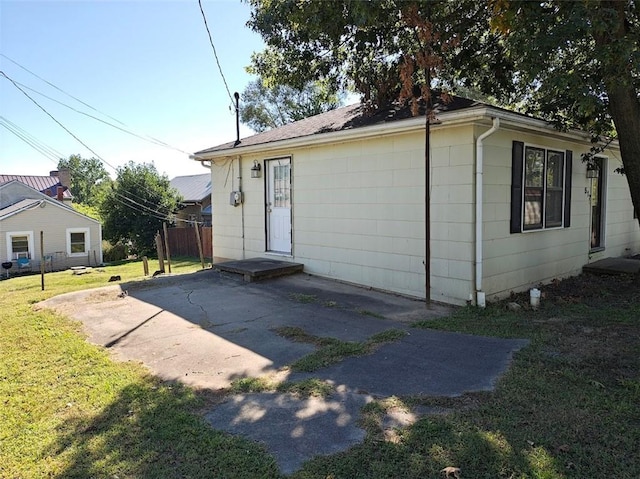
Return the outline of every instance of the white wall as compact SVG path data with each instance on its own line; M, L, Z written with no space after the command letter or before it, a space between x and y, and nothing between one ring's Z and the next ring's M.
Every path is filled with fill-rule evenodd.
M306 272L418 297L425 296L424 163L424 131L417 132L272 153L218 161L212 166L214 201L214 257L238 259L265 255L264 179L249 179L249 169L253 162L281 156L292 156L293 253L284 259L303 263ZM472 186L473 143L471 127L434 131L432 138L432 279L432 299L458 303L466 301L471 291L473 266ZM245 201L243 206L233 207L228 204L230 191L239 187L238 165L241 161L243 174L242 185Z
M264 166L263 160L281 157L292 157L293 254L278 258L303 263L306 272L381 289L423 298L425 294L424 167L424 131L415 132L302 148L217 160L212 165L214 257L218 260L265 256L265 178L251 179L249 172L255 159ZM604 257L640 252L640 231L634 219L626 179L612 172L617 166L618 151L608 152L606 206L605 251L590 255L590 202L585 194L586 168L579 157L590 146L552 136L503 128L484 141L484 268L483 289L489 298L503 296L555 278L578 274L586 263ZM475 138L488 129L488 125L468 126L434 128L431 141L431 299L463 305L474 292ZM513 140L550 148L573 151L571 228L513 234L509 232L511 190L511 149ZM245 203L237 208L229 205L230 191L243 189Z
M23 232L25 231L32 232L34 251L31 262L32 268L38 271L42 252L40 246L40 232L44 231L44 253L53 257L53 269L63 269L73 266L86 265L96 265L95 257L98 264L102 263L101 226L97 223L64 207L46 202L43 208L38 207L9 217L0 222L0 256L3 262L13 258L7 258L7 233L17 231ZM83 231L88 228L89 238L89 259L87 254L76 255L68 255L67 232L69 228Z
M640 251L640 230L633 218L633 211L626 178L612 171L620 164L614 159L619 157L619 152L613 151L604 152L608 156L606 179L607 189L605 200L605 250L590 255L590 212L589 197L584 193L587 186L586 167L581 160L581 154L588 151L589 145L512 130L502 129L485 140L484 171L484 271L483 288L489 297L504 297L512 291L521 291L556 278L579 274L584 265L597 259L634 253ZM510 234L511 166L511 149L513 140L551 149L573 151L571 223L569 228L530 231L523 233ZM476 136L485 130L478 128Z

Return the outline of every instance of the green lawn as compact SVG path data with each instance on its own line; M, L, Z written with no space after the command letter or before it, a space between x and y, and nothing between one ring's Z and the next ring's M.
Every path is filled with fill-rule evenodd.
M316 458L292 476L297 479L380 478L442 478L441 468L448 466L462 467L462 478L640 478L640 331L640 286L630 278L583 278L545 287L540 310L509 311L503 303L489 305L484 311L464 307L451 317L414 325L504 337L530 337L532 345L518 353L511 368L493 393L469 394L458 398L404 397L370 403L363 411L362 425L369 432L364 443L335 456ZM162 383L147 375L137 363L114 363L106 352L85 342L76 323L48 311L35 311L32 304L59 293L105 285L110 275L120 275L124 282L142 276L142 263L128 263L78 276L65 272L46 274L46 291L41 292L39 275L0 281L0 478L234 478L281 478L273 459L257 444L214 431L199 417L206 400L186 387ZM391 433L380 428L387 409L434 407L442 414L422 417L414 426ZM327 394L326 386L312 379L301 385L263 385L258 378L236 385L236 391L277 388L299 394ZM200 268L198 262L172 260L173 271L189 272ZM525 296L513 298L526 305Z
M60 293L106 285L111 275L120 275L123 281L142 279L142 262L136 262L102 268L83 275L73 275L67 271L45 275L45 292L41 291L40 276L23 276L0 282L0 308L2 312L0 348L0 478L138 478L235 477L242 478L279 477L274 461L258 445L214 431L206 425L196 413L202 402L189 388L159 383L135 363L114 363L105 351L84 341L77 324L49 311L34 311L32 304ZM199 262L172 259L172 272L193 272L200 268Z

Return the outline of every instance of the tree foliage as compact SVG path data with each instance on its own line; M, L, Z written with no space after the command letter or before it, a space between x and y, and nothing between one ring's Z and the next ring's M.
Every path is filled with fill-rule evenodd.
M323 82L309 82L301 90L287 85L275 84L268 84L260 78L248 83L243 93L240 108L241 120L255 131L260 132L337 108L341 105L341 96L331 90Z
M115 244L119 242L131 245L131 252L139 254L149 254L155 252L155 234L161 229L164 221L171 222L181 200L180 195L170 185L167 175L160 175L153 164L137 164L132 161L118 169L117 178L110 189L106 194L100 206L100 210L103 220L103 237Z
M619 143L624 171L627 177L634 206L640 213L640 14L633 0L594 1L553 1L539 2L491 0L493 30L499 32L512 59L518 95L524 98L529 112L545 117L561 128L577 127L591 133L594 144L593 153L597 153L614 137Z
M410 74L412 82L427 88L424 68L414 68L419 63L429 62L429 68L442 87L452 87L457 84L485 91L508 92L508 85L512 83L510 62L496 33L489 29L490 13L483 2L471 0L448 2L390 0L367 2L357 0L300 2L296 0L249 0L253 11L248 25L263 36L267 49L252 56L253 69L267 81L301 87L308 82L321 79L336 90L354 90L360 93L363 101L374 108L398 100L405 81L401 77L414 67ZM429 31L429 45L425 44L426 37L419 34L419 22Z
M262 35L267 48L251 58L254 70L268 81L299 86L319 78L336 89L355 89L372 108L417 94L412 85L418 85L423 98L428 98L431 85L455 92L459 86L494 96L504 103L524 105L528 112L547 118L560 128L578 127L592 133L596 152L599 142L610 137L617 138L634 205L640 213L640 20L634 0L533 1L519 0L461 0L453 2L384 0L368 2L357 0L318 0L306 2L295 0L249 0L252 10L249 26Z
M74 202L90 206L97 207L100 202L101 196L101 191L109 184L111 180L108 173L99 159L93 158L86 159L77 154L73 154L66 159L60 159L58 163L58 169L68 169L70 173L70 178L71 184L68 185L74 197Z

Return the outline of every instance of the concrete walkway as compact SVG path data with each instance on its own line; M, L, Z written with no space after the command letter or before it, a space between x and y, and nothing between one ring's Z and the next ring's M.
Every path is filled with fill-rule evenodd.
M593 262L583 266L583 271L596 274L638 274L640 271L640 259L617 257L614 258L607 258Z
M191 275L157 278L138 284L122 285L129 295L116 286L58 296L41 303L82 321L91 341L110 349L118 359L143 361L155 375L167 380L177 380L194 387L215 390L227 388L234 379L269 375L295 382L311 377L330 382L335 392L327 398L299 398L286 394L258 394L232 395L205 416L213 427L263 442L276 459L283 473L292 473L313 456L338 452L362 441L365 433L357 424L360 408L369 401L394 395L423 395L456 396L466 392L491 390L499 377L508 367L514 352L527 344L526 340L506 340L411 328L411 322L448 314L449 308L435 305L427 310L423 302L368 290L305 275L286 277L255 283L243 282L242 277L209 270ZM407 334L397 341L383 345L370 355L348 358L337 364L309 373L291 373L285 366L316 350L314 345L287 340L273 330L283 326L297 327L312 335L350 341L365 341L375 334L392 329L404 330ZM391 421L389 427L407 425Z

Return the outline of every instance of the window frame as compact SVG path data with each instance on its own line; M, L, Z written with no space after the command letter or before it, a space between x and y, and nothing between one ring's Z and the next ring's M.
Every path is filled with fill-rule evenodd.
M10 261L15 261L18 257L18 253L14 253L13 248L13 243L12 238L17 237L26 236L28 240L28 258L32 259L35 255L33 231L10 231L6 233L6 247L7 259Z
M562 229L570 227L571 201L572 151L535 144L513 141L512 150L511 216L510 227L510 233L526 233ZM541 185L527 184L527 152L531 150L541 150L543 154L543 163L540 175ZM540 222L533 224L526 224L528 211L527 204L527 191L531 192L538 189L539 203L539 212ZM556 154L562 158L562 167L559 171L563 177L555 185L549 186L549 165ZM560 190L562 198L554 204L561 204L560 220L551 221L548 206L555 203L549 201L550 193L555 192L556 196Z
M79 227L75 228L66 228L66 241L67 257L80 257L85 256L89 253L90 249L90 228L84 227ZM72 247L73 243L71 238L72 234L76 234L79 233L84 233L84 251L80 252L72 252Z

